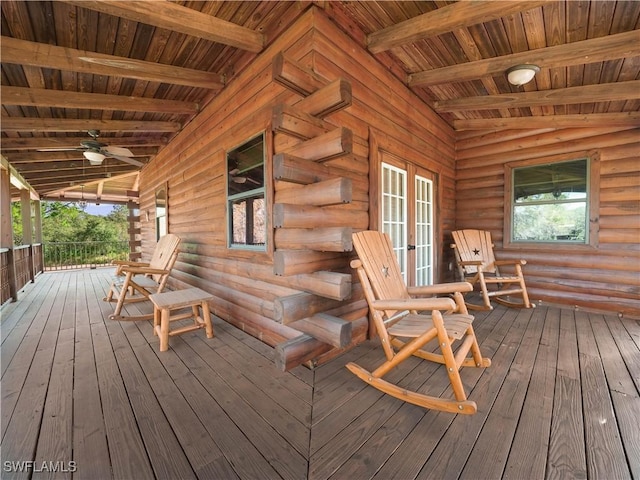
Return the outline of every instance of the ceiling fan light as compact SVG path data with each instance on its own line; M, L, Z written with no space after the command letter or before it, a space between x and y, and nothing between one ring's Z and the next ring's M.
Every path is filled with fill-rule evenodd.
M506 71L508 82L515 86L520 86L525 84L531 81L534 77L541 69L537 65L529 64L524 64L522 65L517 65L510 68Z
M106 156L98 152L88 151L84 151L86 152L83 152L84 157L89 160L90 165L97 166L101 165Z

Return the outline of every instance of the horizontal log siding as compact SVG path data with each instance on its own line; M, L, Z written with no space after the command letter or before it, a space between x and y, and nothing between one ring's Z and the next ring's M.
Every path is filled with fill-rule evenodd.
M496 257L506 259L524 258L529 262L524 269L530 296L533 300L574 305L579 307L614 311L634 315L640 314L640 210L639 128L603 128L515 131L483 133L475 132L461 132L457 140L456 229L475 228L491 231L496 247ZM599 154L600 167L599 211L591 216L598 219L598 245L593 249L560 246L551 248L514 245L503 249L505 165L509 162L540 158L569 159L587 150Z
M324 162L353 182L352 203L330 208L368 215L370 202L368 187L369 136L371 131L384 132L384 146L390 151L438 174L441 205L438 211L439 233L453 226L455 208L454 131L433 112L425 106L363 48L338 29L318 8L312 8L231 81L194 120L167 145L142 172L140 182L143 256L149 258L155 246L155 190L166 183L168 191L168 213L169 231L182 237L181 251L170 284L174 289L195 285L213 294L212 312L272 346L294 337L301 333L278 321L277 299L301 293L315 282L332 281L320 275L275 275L273 253L249 252L226 248L225 207L225 152L263 129L268 131L275 105L294 105L303 97L272 81L272 61L280 51L293 61L312 68L330 82L342 77L352 84L353 104L346 109L324 117L328 125L351 130L353 141L353 152ZM357 289L340 310L342 319L362 316L362 296ZM273 152L285 151L302 140L283 133L273 133ZM274 191L295 187L285 182L273 181ZM345 254L344 266L333 271L349 272L349 254ZM367 224L359 221L354 230L368 228Z
M437 178L436 221L435 234L441 248L435 253L436 269L435 281L445 280L449 252L444 249L444 232L451 230L455 222L455 132L437 115L412 94L392 73L342 32L324 15L317 15L315 19L313 69L327 78L343 77L352 84L352 105L347 109L329 116L325 119L352 130L354 137L354 151L360 154L358 140L375 135L378 142L386 151L435 173ZM370 205L377 205L377 199L369 198ZM361 155L369 156L369 144Z

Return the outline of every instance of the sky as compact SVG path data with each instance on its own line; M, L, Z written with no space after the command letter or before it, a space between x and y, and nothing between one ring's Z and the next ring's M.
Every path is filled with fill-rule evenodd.
M105 216L109 214L113 210L114 205L108 204L104 204L96 205L88 202L85 211L90 214L95 215Z

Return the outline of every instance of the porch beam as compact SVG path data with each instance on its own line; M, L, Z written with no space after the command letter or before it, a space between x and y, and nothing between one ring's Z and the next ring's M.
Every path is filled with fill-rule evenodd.
M217 90L221 89L224 85L224 78L219 74L198 70L115 56L22 40L2 35L0 39L2 46L2 62L90 74L130 78L141 80Z
M475 61L415 73L408 75L407 83L410 87L419 86L427 86L451 82L453 78L457 82L468 81L488 76L504 75L507 69L515 65L524 64L533 64L546 69L581 65L634 56L638 55L637 46L640 41L640 31L635 30L627 32L560 45Z
M445 6L372 33L367 36L367 46L370 52L377 53L399 46L439 35L469 26L486 22L541 6L546 1L514 1L506 2L484 1L465 1Z
M592 103L636 99L640 98L640 80L594 85L589 85L533 92L515 93L459 98L435 102L434 107L437 112L449 112L475 110L487 110L526 107L536 107L554 105L563 105L585 103Z
M56 148L74 148L79 147L82 140L87 140L86 136L79 136L75 137L63 137L59 138L55 137L25 138L3 138L0 146L3 151L10 150L24 150ZM168 138L164 137L99 137L104 141L110 144L123 147L152 146L162 146L168 144Z
M160 2L108 0L92 1L82 1L65 0L65 3L92 10L181 33L203 39L256 53L261 51L265 44L265 36L259 32L253 30L193 9L165 1Z
M32 106L119 111L129 111L192 115L198 113L199 109L198 103L129 96L89 93L73 92L58 90L5 86L0 91L2 104L9 105Z
M93 129L97 129L103 132L107 131L120 132L178 132L181 128L181 124L177 122L149 121L82 119L65 119L43 118L15 117L7 117L2 120L2 131L35 132L62 132L85 131Z
M85 150L80 148L80 142L69 148L78 148L78 151L66 151L62 150L58 151L19 152L8 152L3 155L14 165L21 164L35 164L43 162L64 162L84 159L83 152ZM145 147L147 148L130 149L134 157L148 157L157 154L157 148L153 147ZM109 140L105 141L110 145L121 145L114 137L114 142ZM29 170L28 166L21 166L21 170Z
M560 128L598 127L603 125L627 127L630 126L640 126L640 112L622 112L618 113L556 115L521 117L482 119L465 119L453 120L453 126L456 131L471 130L504 129Z

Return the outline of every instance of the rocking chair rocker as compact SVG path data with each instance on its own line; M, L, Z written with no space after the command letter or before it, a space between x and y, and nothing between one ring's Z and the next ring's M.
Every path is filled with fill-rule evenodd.
M409 288L405 286L389 236L376 231L364 231L353 234L353 244L359 259L351 261L351 266L356 269L378 334L386 357L383 363L371 372L352 362L347 364L347 368L365 382L385 393L404 401L426 408L454 413L473 414L477 411L476 403L467 399L459 372L462 366L487 367L491 364L490 359L482 357L472 326L473 316L468 314L461 292L472 291L470 283L462 282ZM412 355L445 365L454 394L455 399L442 398L406 390L381 378ZM423 350L424 346L434 339L438 342L440 353ZM448 294L454 298L412 298L412 295L433 295ZM457 340L463 340L455 353L451 345Z
M491 297L498 303L509 307L532 308L536 305L530 302L522 270L522 266L526 264L526 260L509 260L499 261L495 259L490 232L475 230L461 230L451 232L455 243L451 246L455 250L458 272L461 280L467 281L474 285L479 284L483 301L483 305L467 303L468 308L476 310L492 310L490 301ZM516 272L512 275L504 275L499 272L499 266L512 266ZM512 301L507 298L512 295L521 296L523 301ZM498 290L489 290L488 285L499 285Z
M170 273L177 258L179 245L181 240L177 235L167 234L160 238L153 255L149 263L120 261L116 262L116 275L112 282L107 295L103 300L110 302L117 302L114 313L108 317L113 320L148 320L153 318L153 313L134 316L124 316L120 313L124 304L139 302L148 300L150 295L156 293L161 293L166 285Z

